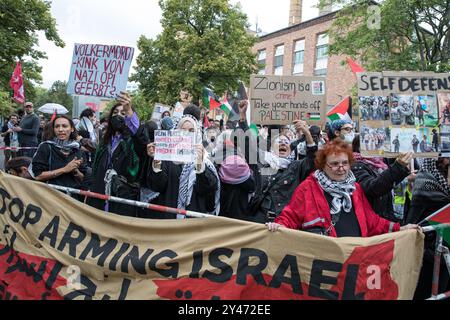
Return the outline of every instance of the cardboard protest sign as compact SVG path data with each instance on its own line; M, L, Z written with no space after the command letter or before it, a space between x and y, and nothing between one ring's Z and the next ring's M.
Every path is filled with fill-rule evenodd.
M250 82L250 99L251 121L252 123L264 125L282 125L291 124L296 120L304 120L316 124L322 124L325 120L326 106L326 85L325 78L319 77L283 76L252 75Z
M439 135L446 130L439 127L440 112L437 95L438 90L448 90L450 83L450 74L438 74L431 72L394 72L388 71L383 73L371 72L358 73L359 116L361 152L366 156L397 157L399 153L414 152L414 157L437 157L443 146L439 142Z
M423 254L423 235L415 229L368 238L332 238L283 228L275 233L270 233L265 225L213 216L209 218L176 220L149 220L120 216L94 209L64 194L53 190L45 184L31 181L24 183L22 179L0 173L0 297L4 299L71 299L90 300L115 299L220 300L241 299L257 300L350 299L412 299L418 278Z
M191 163L195 161L195 149L194 145L195 139L195 133L178 130L159 130L155 132L155 160L166 161L174 161L186 163Z
M70 75L67 90L68 94L114 98L122 91L125 91L128 79L129 70L131 65L134 53L134 48L122 46L114 45L84 44L75 44Z

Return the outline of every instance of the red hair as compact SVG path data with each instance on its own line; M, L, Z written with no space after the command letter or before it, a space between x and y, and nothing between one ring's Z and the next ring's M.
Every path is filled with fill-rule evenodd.
M315 163L317 169L323 170L326 164L328 156L334 154L341 154L343 153L347 155L351 166L353 163L354 159L352 150L351 146L339 138L337 138L328 143L316 154Z

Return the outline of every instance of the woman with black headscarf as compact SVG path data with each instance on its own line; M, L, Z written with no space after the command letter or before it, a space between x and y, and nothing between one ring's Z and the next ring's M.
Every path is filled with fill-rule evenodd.
M118 103L113 106L109 115L107 129L97 150L93 164L93 170L94 182L91 190L98 193L106 194L133 200L138 200L139 190L139 186L137 180L139 169L139 159L135 150L133 138L139 127L139 120L136 114L131 107L131 98L128 93L122 92L118 99ZM99 209L122 215L131 216L136 216L136 208L130 206L117 203L106 203L102 200L90 199L90 204Z

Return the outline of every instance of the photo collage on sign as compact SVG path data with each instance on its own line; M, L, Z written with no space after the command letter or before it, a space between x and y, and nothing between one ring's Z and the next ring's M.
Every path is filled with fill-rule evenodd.
M422 153L428 153L439 152L444 148L450 149L450 93L439 97L443 101L438 103L438 97L435 95L415 95L391 94L388 96L367 96L359 97L360 131L360 138L361 150L370 155L383 155L386 153L403 153L407 152ZM445 119L449 124L446 132L449 133L446 140L439 142L439 134L438 130L439 120L444 118L443 114L448 115ZM439 107L444 104L447 108Z
M378 155L389 151L390 147L390 131L389 127L390 115L390 97L386 96L367 96L363 97L359 97L360 133L360 146L361 150L369 154Z
M438 105L439 115L440 124L441 138L439 142L440 151L441 151L443 155L450 156L450 92L442 92L437 94Z

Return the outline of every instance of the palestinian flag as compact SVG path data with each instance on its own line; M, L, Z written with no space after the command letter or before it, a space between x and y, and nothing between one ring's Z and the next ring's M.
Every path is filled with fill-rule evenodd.
M418 224L421 224L426 221L431 225L433 226L442 225L447 225L448 227L447 228L443 228L439 230L443 235L445 241L449 243L450 243L450 204L449 204L434 213L426 218L420 223Z
M226 98L222 101L222 102L220 106L221 110L227 115L228 118L232 112L232 107L228 102Z
M310 120L316 121L320 121L321 117L321 114L318 112L310 112L312 113L307 113L307 119Z
M341 120L339 119L346 120L350 120L351 122L351 118L348 112L350 107L350 96L349 96L345 98L329 111L326 116L330 121Z
M203 104L208 110L212 110L218 108L222 105L216 97L212 90L208 88L205 87L203 90L202 99L203 97Z

